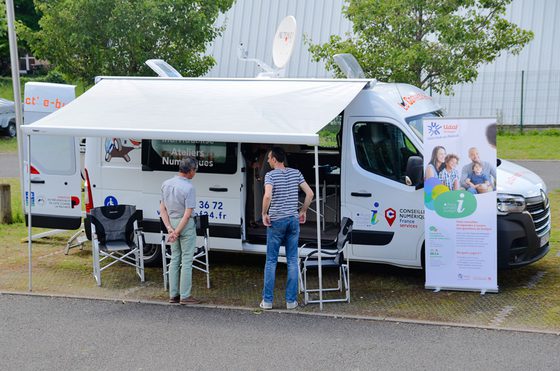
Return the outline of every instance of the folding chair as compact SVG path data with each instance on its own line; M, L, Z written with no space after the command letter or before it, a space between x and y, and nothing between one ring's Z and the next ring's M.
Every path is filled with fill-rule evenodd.
M91 227L93 251L93 274L97 282L97 286L101 286L101 272L118 262L124 263L135 267L137 275L140 277L141 283L145 281L144 270L144 261L143 256L144 238L143 233L139 225L142 220L142 212L136 210L135 206L129 205L113 205L93 208L90 212L89 216L91 223Z
M210 267L208 254L209 250L208 239L209 241L209 219L208 215L198 215L193 218L196 226L197 235L202 236L202 245L196 247L193 260L193 268L206 274L207 284L207 288L210 288L210 284L209 267ZM166 237L167 230L163 222L160 217L161 252L162 258L163 273L164 289L168 291L168 287L169 268L171 256L170 249L167 248L166 243Z
M322 302L350 302L350 289L349 262L348 258L344 259L343 253L346 243L349 242L353 222L350 218L344 217L341 222L341 227L336 240L330 243L322 244L321 255L321 265L322 269L338 269L339 274L337 287L322 288L323 292L344 291L344 297L333 299L323 299ZM309 289L307 279L307 271L311 269L318 269L319 265L318 258L319 254L316 243L309 243L301 246L301 249L306 248L316 248L308 253L301 264L302 285L301 289L304 295L304 303L318 303L322 300L311 300L309 297L311 293L319 293L320 289Z

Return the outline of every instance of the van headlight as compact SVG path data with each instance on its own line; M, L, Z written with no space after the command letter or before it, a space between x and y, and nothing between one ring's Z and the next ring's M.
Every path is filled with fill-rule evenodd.
M497 210L499 215L505 215L511 213L520 213L524 211L526 207L526 203L524 197L518 195L506 194L499 193L497 196Z

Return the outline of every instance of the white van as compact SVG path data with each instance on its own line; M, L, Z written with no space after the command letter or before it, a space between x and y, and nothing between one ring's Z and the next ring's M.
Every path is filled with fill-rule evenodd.
M364 88L327 128L336 135L337 147L319 149L320 189L316 193L321 197L322 237L326 242L335 238L342 217L347 216L355 221L348 257L353 260L387 263L400 266L417 268L422 266L424 240L422 175L417 170L423 166L413 158L422 156L422 118L441 115L439 109L423 91L406 84L376 84ZM94 205L114 203L132 203L144 211L144 230L148 232L147 242L154 245L147 256L155 258L159 236L158 208L161 182L177 173L177 162L183 155L194 155L200 160L200 169L194 180L198 198L197 213L209 214L212 226L213 249L265 253L266 228L258 223L260 196L258 177L260 172L258 156L274 143L244 143L241 137L238 142L210 142L100 138L87 138L85 163ZM544 183L536 175L503 160L498 169L498 190L500 194L499 217L499 267L510 267L530 263L543 257L548 250L548 236L550 232L550 216ZM315 185L313 147L302 145L285 145L289 166L300 169L311 186ZM310 211L310 220L301 230L301 243L316 239L315 213ZM521 173L526 181L510 185L506 178ZM519 194L524 197L525 206L518 205Z
M258 220L261 190L259 156L271 145L282 145L287 153L288 166L298 168L311 186L315 188L314 156L318 130L328 130L335 146L318 148L319 186L314 193L321 198L319 210L308 211L309 221L301 228L301 244L316 239L316 219L319 214L323 242L335 239L342 217L354 219L350 248L346 252L350 260L388 264L410 268L422 268L424 256L424 231L422 118L441 116L441 110L424 91L410 85L378 83L363 80L128 78L99 78L97 85L63 109L40 122L35 132L86 136L85 172L88 207L115 204L133 204L143 212L147 246L144 255L148 263L158 261L160 187L163 181L176 173L178 160L185 155L194 155L199 159L200 167L194 182L197 192L197 212L210 215L212 250L265 253L266 230ZM537 261L548 253L551 221L546 185L535 173L506 161L499 161L497 170L498 258L500 268L518 267Z

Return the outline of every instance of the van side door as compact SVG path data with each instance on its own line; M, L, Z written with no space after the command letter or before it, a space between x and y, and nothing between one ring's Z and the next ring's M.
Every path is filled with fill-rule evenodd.
M159 202L161 198L161 184L167 179L171 178L177 174L180 161L184 156L194 156L199 161L199 168L192 182L196 191L197 206L195 210L195 214L208 214L210 223L210 235L212 239L212 247L228 250L241 250L242 242L242 180L241 159L238 143L181 141L175 140L143 140L142 145L142 157L143 207L145 219L159 220Z
M420 262L420 251L423 238L423 217L422 190L407 184L406 171L408 157L419 156L420 152L398 124L389 118L350 117L344 127L343 146L346 153L342 158L342 180L341 189L343 208L343 213L347 213L353 219L352 246L351 258L365 261L382 262L405 266L418 266Z

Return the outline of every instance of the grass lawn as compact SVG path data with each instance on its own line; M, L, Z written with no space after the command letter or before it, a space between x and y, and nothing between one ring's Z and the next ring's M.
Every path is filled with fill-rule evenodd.
M4 137L0 136L0 153L16 153L17 151L17 138L12 138Z
M0 80L0 97L6 99L13 100L13 90L12 81L10 77L2 77ZM23 98L25 86L25 83L30 82L36 81L41 82L46 81L46 76L26 76L20 78L20 91ZM82 83L76 83L76 95L79 96L85 92L85 88Z
M524 134L517 133L513 133L498 135L497 140L498 157L506 159L516 160L520 160L524 159L531 160L541 159L546 160L560 159L560 129L550 129L542 131L534 130L526 130Z
M5 184L10 184L11 203L12 211L12 216L14 223L23 223L24 217L22 211L22 204L19 178L0 178L0 183ZM0 223L0 236L2 233L2 229L3 225Z

